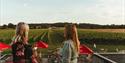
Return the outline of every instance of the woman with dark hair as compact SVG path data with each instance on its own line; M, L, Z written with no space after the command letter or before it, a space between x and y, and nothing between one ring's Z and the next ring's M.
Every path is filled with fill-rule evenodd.
M65 26L64 33L65 40L64 43L61 54L62 56L62 63L77 63L77 59L79 52L79 47L80 43L78 39L78 36L76 26L73 24L69 24Z

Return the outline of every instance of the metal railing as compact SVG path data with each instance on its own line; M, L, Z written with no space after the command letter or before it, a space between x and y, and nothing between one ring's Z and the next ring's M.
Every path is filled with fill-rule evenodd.
M94 53L92 57L92 63L118 63L114 61L103 56L98 53ZM0 59L0 63L4 63L9 59L10 59L9 55L3 55ZM45 58L47 59L47 63L50 63L48 62L49 58ZM55 63L57 63L56 61ZM83 63L85 63L84 61ZM56 58L56 60L57 60L57 59Z
M0 61L1 60L7 55L5 54L6 55L1 55L0 57Z
M10 55L5 54L1 56L0 59L0 63L6 63L6 61L10 59Z
M93 56L93 63L118 63L114 61L103 56L98 53L94 53Z

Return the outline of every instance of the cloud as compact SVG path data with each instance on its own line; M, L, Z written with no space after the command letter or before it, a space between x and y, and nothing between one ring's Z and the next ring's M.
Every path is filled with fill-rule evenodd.
M28 3L24 3L23 6L26 7L28 6Z

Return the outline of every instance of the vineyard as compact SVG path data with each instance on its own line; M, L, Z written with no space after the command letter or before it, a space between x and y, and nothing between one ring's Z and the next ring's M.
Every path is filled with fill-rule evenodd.
M78 33L80 42L87 45L91 48L93 49L93 45L94 43L97 44L98 49L104 48L110 50L110 51L114 51L116 48L121 49L119 50L125 49L125 29L78 29ZM63 34L63 28L55 28L53 29L30 29L29 34L29 43L32 44L37 41L40 40L41 40L49 44L49 48L47 49L44 50L45 53L48 49L50 49L48 50L54 49L58 47L60 47L60 44L61 46L64 39ZM10 44L13 36L14 36L15 32L15 30L13 29L0 29L0 42L4 42L5 43Z

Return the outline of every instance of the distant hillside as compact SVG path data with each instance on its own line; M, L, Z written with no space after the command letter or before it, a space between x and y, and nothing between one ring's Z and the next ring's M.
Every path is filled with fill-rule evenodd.
M123 25L124 24L120 25L114 25L116 24L109 25L101 25L97 24L83 23L78 23L80 24L76 24L78 28L89 29L125 29L125 24ZM43 29L51 27L63 27L67 24L69 23L38 23L40 24L36 23L31 23L30 25L29 23L30 29ZM5 29L10 28L15 29L16 25L15 25L11 23L7 24L9 25L4 24L3 26L0 26L0 29Z

